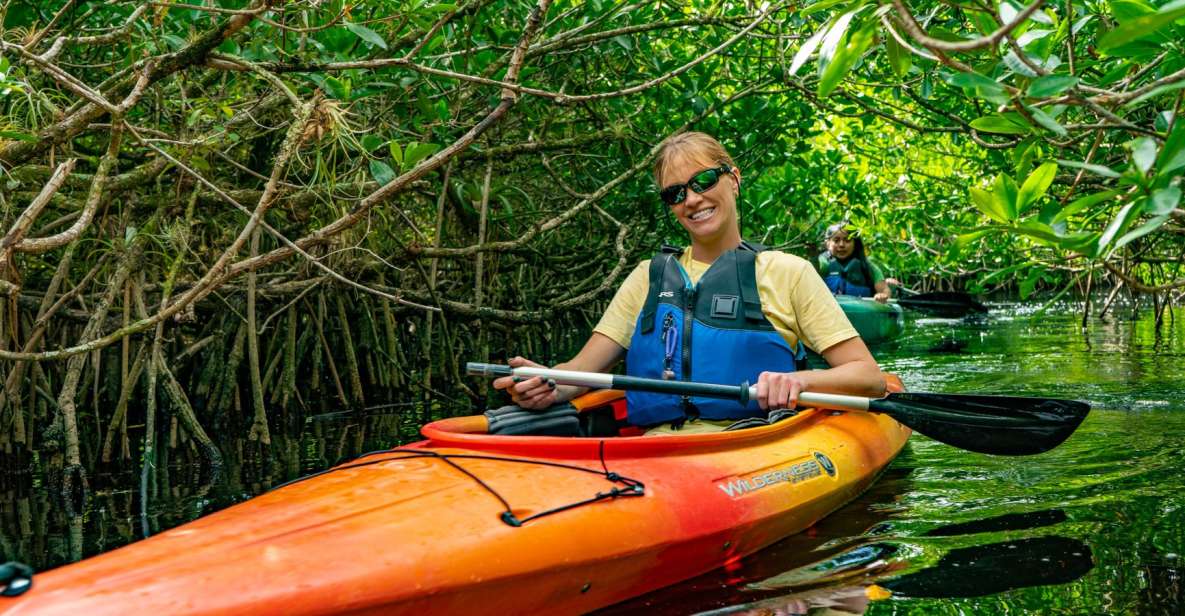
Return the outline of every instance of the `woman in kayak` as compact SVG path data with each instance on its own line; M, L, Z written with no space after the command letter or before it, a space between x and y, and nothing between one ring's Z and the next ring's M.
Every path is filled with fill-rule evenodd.
M737 206L742 175L740 169L718 141L704 133L690 132L672 136L661 146L653 169L661 200L688 233L689 249L665 249L637 266L625 280L580 353L556 369L607 372L625 355L627 375L730 384L757 383L757 399L746 405L733 401L639 392L627 393L629 423L651 429L648 433L718 431L740 419L765 416L768 410L794 407L801 390L881 397L886 385L877 364L809 262L798 257L748 244L740 236ZM543 409L581 394L585 388L555 385L537 377L521 380L505 377L494 381L494 387L507 390L516 404L527 409ZM821 354L831 368L819 370L803 370L804 344ZM510 366L539 366L521 357L513 357Z
M839 222L828 227L824 235L826 250L818 256L818 269L828 288L836 295L850 295L860 297L873 297L877 302L886 303L891 297L890 285L895 285L899 282L892 278L886 278L879 267L866 256L863 242L855 228L845 222Z

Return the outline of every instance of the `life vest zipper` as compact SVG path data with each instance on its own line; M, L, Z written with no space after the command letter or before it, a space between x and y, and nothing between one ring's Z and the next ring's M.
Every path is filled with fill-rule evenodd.
M683 381L691 381L692 374L691 367L691 341L692 325L694 318L694 308L698 285L686 285L684 295L684 308L682 351ZM699 413L691 401L689 396L683 395L682 400L685 415L690 419L698 417Z
M665 380L673 380L678 377L673 370L673 361L679 334L674 325L674 317L673 312L668 312L664 318L662 328L661 338L664 348L664 357L662 377Z

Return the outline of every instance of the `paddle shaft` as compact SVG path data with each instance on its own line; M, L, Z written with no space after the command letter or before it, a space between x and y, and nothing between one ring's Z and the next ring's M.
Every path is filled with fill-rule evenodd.
M479 376L496 377L512 376L522 378L538 377L553 380L558 384L579 386L597 389L617 389L627 391L642 391L680 395L709 397L733 400L746 404L757 397L757 386L746 383L739 385L728 385L655 379L603 373L562 370L534 367L513 367L471 362L466 365L467 374ZM870 399L856 396L808 392L801 392L797 398L801 404L831 409L861 411L869 411Z

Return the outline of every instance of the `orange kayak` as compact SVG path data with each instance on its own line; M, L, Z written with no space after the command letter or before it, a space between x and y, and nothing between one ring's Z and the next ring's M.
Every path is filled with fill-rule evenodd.
M563 437L489 436L483 416L444 419L423 427L424 441L367 456L123 548L35 576L31 590L18 597L0 597L0 614L120 615L129 614L406 614L480 612L503 614L571 614L587 612L735 563L738 559L808 527L865 490L905 444L910 431L892 419L876 414L808 409L776 424L727 432L665 436Z

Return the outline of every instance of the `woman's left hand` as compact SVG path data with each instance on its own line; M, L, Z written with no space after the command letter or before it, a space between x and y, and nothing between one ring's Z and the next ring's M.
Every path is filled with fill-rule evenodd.
M759 376L757 383L757 400L761 408L767 410L789 408L795 408L799 393L807 389L807 380L802 374L793 372L786 373L774 372L762 372Z
M875 293L874 297L875 301L882 303L887 303L890 298L890 294L886 291Z

